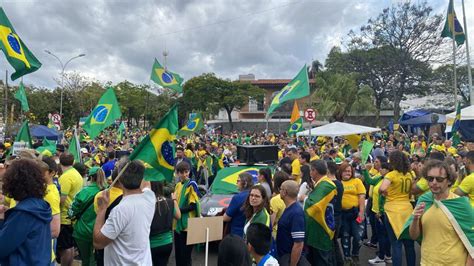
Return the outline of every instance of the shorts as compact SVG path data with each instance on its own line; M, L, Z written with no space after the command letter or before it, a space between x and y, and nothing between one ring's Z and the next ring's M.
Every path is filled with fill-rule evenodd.
M74 239L72 235L73 233L73 229L72 225L65 225L61 224L60 231L60 233L57 239L57 250L64 250L68 249L73 248L75 244Z

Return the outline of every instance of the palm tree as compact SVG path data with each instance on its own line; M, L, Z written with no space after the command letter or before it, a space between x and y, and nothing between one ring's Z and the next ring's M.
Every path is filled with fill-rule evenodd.
M320 115L323 116L329 117L330 121L343 121L346 116L351 113L360 113L374 110L372 91L368 86L358 86L354 77L351 75L336 74L328 72L320 72L317 77L318 90L313 96L316 103L316 107Z

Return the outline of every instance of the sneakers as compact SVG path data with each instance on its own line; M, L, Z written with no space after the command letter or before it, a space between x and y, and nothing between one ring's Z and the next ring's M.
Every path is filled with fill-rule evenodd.
M386 265L386 261L385 260L380 258L377 256L373 259L368 260L369 264L374 265Z
M364 242L363 245L372 249L377 249L378 245L377 247L377 244L374 244L369 241L368 242Z
M385 260L386 263L388 263L392 264L392 257L390 256L391 257L385 256L384 260Z

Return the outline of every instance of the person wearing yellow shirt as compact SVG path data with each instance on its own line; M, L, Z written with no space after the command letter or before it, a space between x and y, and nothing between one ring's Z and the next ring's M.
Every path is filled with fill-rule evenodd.
M435 160L428 162L423 171L424 175L429 183L430 192L423 195L420 200L413 213L413 219L410 225L409 230L410 238L414 240L419 239L422 235L421 250L421 265L474 265L472 254L474 253L465 231L460 229L460 224L464 224L471 229L471 233L474 225L474 210L469 207L469 203L450 191L450 187L453 183L456 177L447 163ZM462 215L455 211L456 210L462 210ZM455 230L456 227L461 230Z
M359 260L359 254L361 235L363 228L363 224L365 209L365 198L366 190L361 180L355 177L355 169L347 162L343 162L339 168L338 174L341 179L344 190L342 198L342 222L341 220L342 243L344 256L344 260L348 263L354 263L358 264ZM351 237L352 239L352 245L351 242Z
M280 188L282 183L289 179L289 178L288 174L282 171L277 171L273 177L274 196L271 198L270 203L271 216L272 228L272 234L275 239L276 239L277 230L278 226L278 222L286 207L284 202L281 198L279 192L280 194Z
M291 164L292 170L291 175L292 179L296 181L299 185L301 178L301 165L299 160L299 156L296 148L293 147L288 150L288 156L292 162Z
M454 147L452 147L452 141L450 140L445 140L443 145L444 151L445 149L446 154L451 154L449 155L453 156L457 154L457 149Z
M386 200L384 206L386 216L384 217L388 235L392 248L392 260L394 266L402 266L402 244L405 248L406 264L409 266L414 266L416 261L416 256L414 246L414 241L410 240L398 240L404 225L409 218L413 210L410 200L410 195L413 179L413 175L410 170L410 163L407 156L401 151L396 150L389 153L389 161L393 170L386 175L381 184L379 190L380 195L385 196Z
M467 162L466 168L470 174L464 178L455 191L456 194L460 196L465 196L469 197L471 205L474 209L474 151L470 151L468 152L467 152L465 157Z
M310 153L310 162L316 160L320 159L320 158L317 154L316 152L317 148L313 146L312 146L308 148L308 152Z
M80 191L83 185L83 180L81 174L73 167L74 157L70 152L63 152L59 158L61 167L63 174L60 176L59 181L61 188L61 195L60 199L61 207L61 226L60 233L58 237L57 250L62 265L72 265L74 257L74 240L72 235L73 229L71 221L68 217L68 211L76 194Z

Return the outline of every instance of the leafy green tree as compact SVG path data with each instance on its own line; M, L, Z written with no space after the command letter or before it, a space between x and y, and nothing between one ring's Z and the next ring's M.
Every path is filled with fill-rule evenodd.
M433 78L433 88L432 92L438 94L445 95L442 102L436 103L446 108L451 109L455 106L454 102L454 98L453 79L454 79L453 66L452 64L447 64L439 67L434 70ZM457 92L461 99L461 105L466 106L470 105L470 93L468 83L468 79L467 66L465 65L463 66L459 66L456 68L457 80ZM474 78L474 73L471 73L473 80Z
M224 80L217 77L212 73L206 73L199 76L192 78L185 83L183 89L183 98L179 101L182 108L188 112L199 111L209 115L216 115L222 108L227 112L231 130L233 130L233 126L231 114L233 110L238 110L247 104L250 98L257 100L263 99L264 95L264 90L252 85L248 82L244 82Z
M370 111L374 109L373 105L372 90L366 86L359 87L356 82L355 78L351 75L336 73L332 73L325 71L327 72L320 72L317 77L318 83L318 89L314 95L313 93L314 102L316 102L316 108L321 115L328 117L331 122L336 121L344 121L344 118L351 113L361 113L366 111Z

